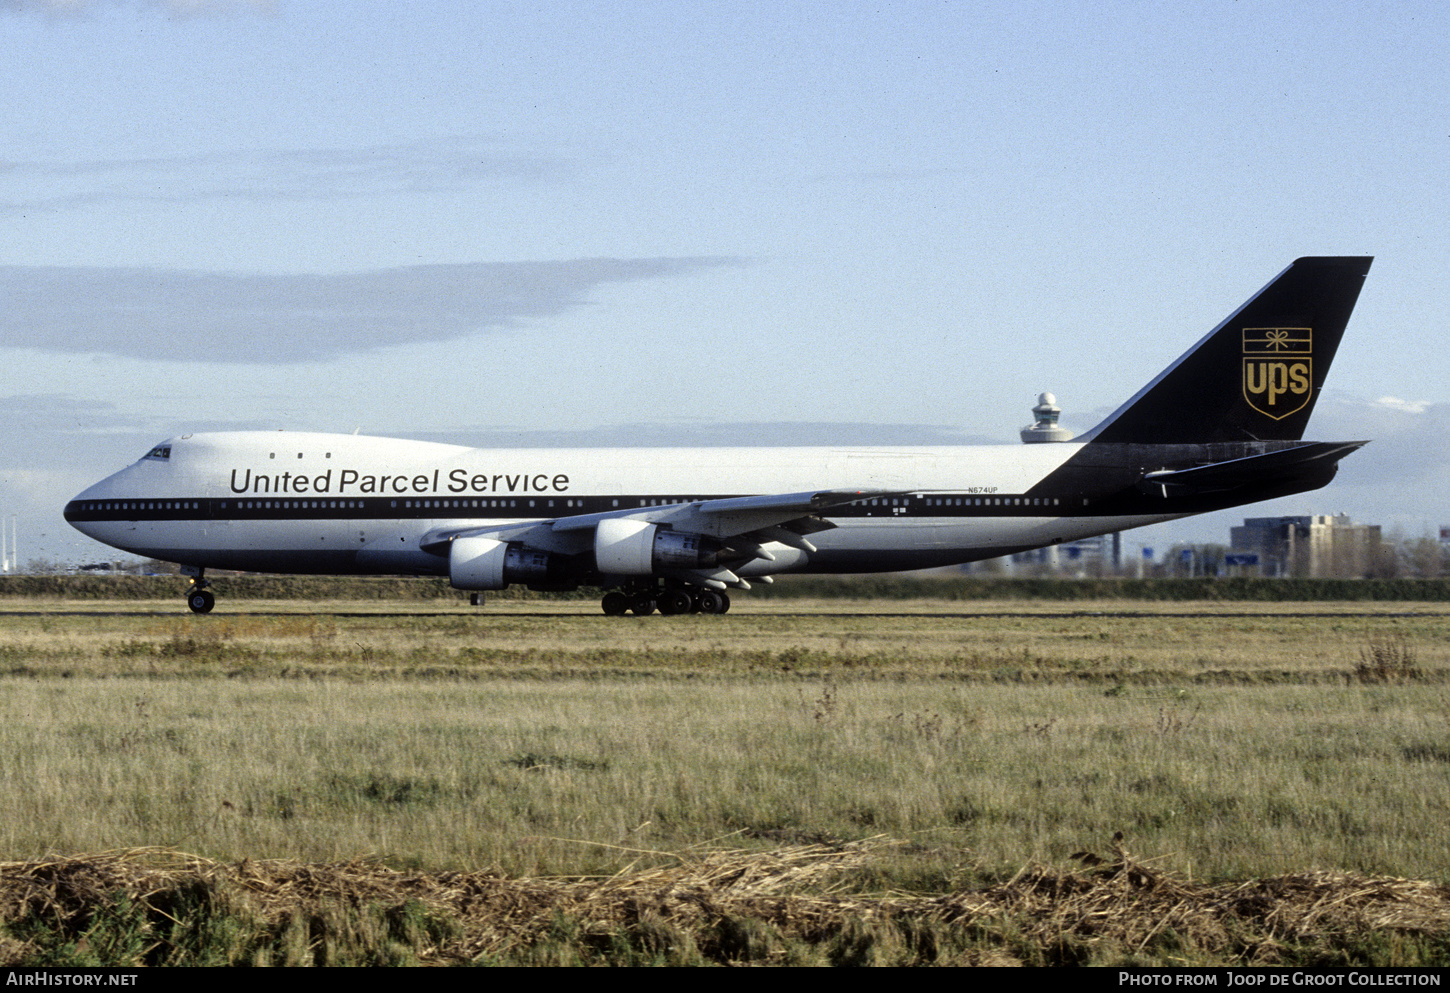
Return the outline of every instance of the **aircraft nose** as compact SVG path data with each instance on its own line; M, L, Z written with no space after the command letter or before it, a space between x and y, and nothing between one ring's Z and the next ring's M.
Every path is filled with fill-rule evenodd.
M84 491L66 504L63 513L64 519L75 528L89 535L90 533L84 525L86 516L85 509L86 502L84 499L85 493Z
M95 526L97 521L96 514L100 508L100 502L96 491L99 483L84 490L68 502L63 511L63 517L69 524L90 537L96 537Z

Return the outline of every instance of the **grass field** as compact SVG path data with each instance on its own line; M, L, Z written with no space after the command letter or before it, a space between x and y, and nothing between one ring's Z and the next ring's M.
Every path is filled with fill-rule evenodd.
M1444 604L1325 604L1258 604L938 603L747 602L730 615L604 619L592 603L417 607L232 601L207 618L188 615L178 602L77 605L14 599L0 613L0 858L22 860L163 845L216 860L290 859L330 863L367 856L395 869L424 872L491 870L511 878L606 876L675 866L681 852L712 844L748 852L889 838L892 843L832 881L836 893L945 895L1003 883L1034 862L1065 868L1076 851L1103 848L1119 830L1138 859L1201 886L1322 870L1450 883L1450 647Z

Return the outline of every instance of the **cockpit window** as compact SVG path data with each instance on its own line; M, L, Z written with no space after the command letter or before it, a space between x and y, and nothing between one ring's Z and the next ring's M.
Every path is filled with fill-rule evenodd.
M145 457L146 458L166 460L170 458L171 448L169 445L158 445L149 451Z

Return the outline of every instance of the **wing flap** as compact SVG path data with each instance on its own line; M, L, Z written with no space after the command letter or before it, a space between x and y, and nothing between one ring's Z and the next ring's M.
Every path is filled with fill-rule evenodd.
M730 497L657 507L628 509L567 517L553 521L551 525L556 531L592 530L603 519L634 519L668 526L673 529L724 538L747 534L773 527L785 527L799 535L828 529L835 526L817 516L818 512L864 499L902 495L903 491L865 490L832 490L755 496Z

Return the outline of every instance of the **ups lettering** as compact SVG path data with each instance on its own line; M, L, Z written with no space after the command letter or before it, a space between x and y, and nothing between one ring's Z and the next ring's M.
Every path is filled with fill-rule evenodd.
M1302 362L1291 363L1266 361L1250 361L1245 364L1245 387L1252 394L1266 394L1266 404L1275 405L1278 397L1286 393L1301 395L1306 394L1310 387L1309 366Z

